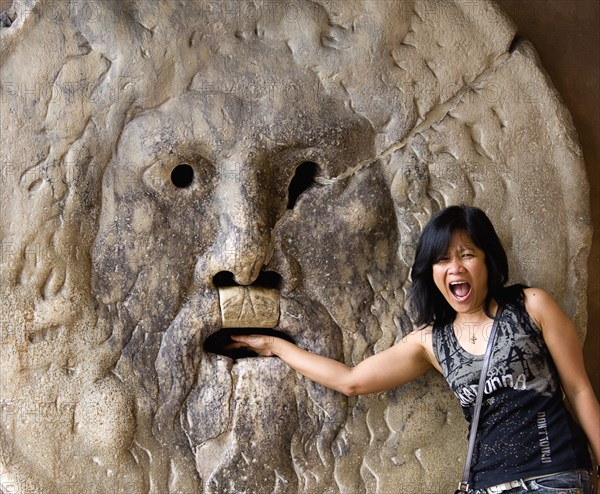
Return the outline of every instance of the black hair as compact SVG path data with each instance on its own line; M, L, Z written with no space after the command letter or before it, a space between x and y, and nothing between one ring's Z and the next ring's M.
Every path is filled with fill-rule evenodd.
M456 232L464 232L478 248L484 252L488 275L488 284L486 297L484 303L484 311L490 318L490 303L492 299L499 303L508 303L516 297L522 297L522 286L505 287L508 277L508 263L506 253L498 236L491 222L485 213L480 208L464 206L450 206L436 213L424 228L416 249L415 259L411 271L412 285L409 290L409 296L415 315L416 324L420 327L429 325L435 322L446 323L453 321L456 316L455 312L434 283L432 266L446 255L452 236Z

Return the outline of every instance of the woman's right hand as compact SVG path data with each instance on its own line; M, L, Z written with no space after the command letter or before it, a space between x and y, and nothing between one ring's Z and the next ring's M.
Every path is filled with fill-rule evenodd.
M255 334L251 335L232 335L231 338L235 342L226 346L226 349L232 349L245 348L255 352L256 353L261 356L274 356L275 354L273 348L278 338L268 335L262 335Z

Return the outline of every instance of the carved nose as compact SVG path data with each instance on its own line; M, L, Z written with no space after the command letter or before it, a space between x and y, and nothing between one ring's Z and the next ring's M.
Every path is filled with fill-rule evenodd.
M240 285L251 285L258 277L262 268L268 261L272 254L272 206L269 201L272 197L269 185L260 174L258 169L248 166L244 171L240 171L239 180L228 179L221 182L218 192L220 211L220 227L221 233L218 247L221 251L221 262L218 271L227 271L232 273L236 283Z
M235 282L240 285L251 285L258 277L262 268L270 256L272 247L270 230L265 224L257 224L259 220L251 218L250 215L241 214L237 217L232 219L232 214L227 214L224 219L222 242L220 246L221 252L220 270L232 273Z

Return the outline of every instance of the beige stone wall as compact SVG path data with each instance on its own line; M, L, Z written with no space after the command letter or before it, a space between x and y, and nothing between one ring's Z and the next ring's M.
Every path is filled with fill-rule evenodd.
M588 182L573 123L528 41L513 42L517 27L491 1L367 1L161 2L22 1L13 3L13 25L0 31L2 192L0 198L2 247L0 371L1 428L0 473L4 488L44 492L364 492L397 493L448 492L454 485L463 461L465 426L459 409L439 376L429 375L396 391L349 400L300 378L275 359L232 359L206 351L205 342L223 327L251 325L284 332L309 349L353 364L391 345L412 329L405 298L408 269L419 230L435 210L453 203L471 203L487 209L508 249L513 280L543 286L555 295L575 321L582 337L586 334L587 255L590 244ZM291 205L288 200L297 169L310 170L315 174ZM598 307L591 304L590 316L598 318ZM516 15L529 12L519 2Z

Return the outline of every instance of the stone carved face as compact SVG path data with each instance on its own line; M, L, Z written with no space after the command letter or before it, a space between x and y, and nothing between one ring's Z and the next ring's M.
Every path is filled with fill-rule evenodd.
M422 226L436 209L458 202L482 207L491 217L508 251L514 280L548 288L584 328L585 259L589 241L583 167L568 119L527 41L513 42L515 27L490 1L340 1L40 2L28 0L9 7L10 27L0 30L2 175L1 262L0 483L45 492L361 492L446 492L460 474L457 444L464 440L463 420L445 385L432 376L386 394L347 400L302 378L275 359L231 359L204 350L204 343L224 325L235 326L235 311L222 315L230 293L244 302L238 313L265 312L252 322L289 334L302 346L353 365L388 346L412 329L403 294L413 249Z
M371 283L378 283L392 269L397 236L393 205L376 162L368 171L336 182L336 177L373 158L373 131L368 122L327 97L314 106L302 83L291 95L302 106L301 119L292 111L274 109L241 95L192 91L132 120L123 131L116 155L104 174L100 226L93 250L93 289L102 305L122 307L100 323L115 327L127 320L121 337L122 354L116 368L121 377L149 400L147 412L155 433L167 449L179 441L174 428L183 427L199 472L218 490L231 468L256 479L256 465L243 466L242 455L252 453L270 465L265 475L275 487L272 465L288 485L296 482L291 460L292 449L312 449L329 450L347 415L344 397L301 379L275 359L245 359L235 361L203 350L203 342L222 327L217 275L228 271L245 290L250 304L263 272L275 272L281 277L276 287L280 314L276 328L309 350L336 358L343 358L343 333L336 321L336 312L351 301L366 319L374 298ZM316 164L316 180L327 178L329 185L309 184L289 210L290 185L297 170L309 163ZM332 461L320 453L306 454L305 463ZM188 172L186 179L177 178L182 169Z

